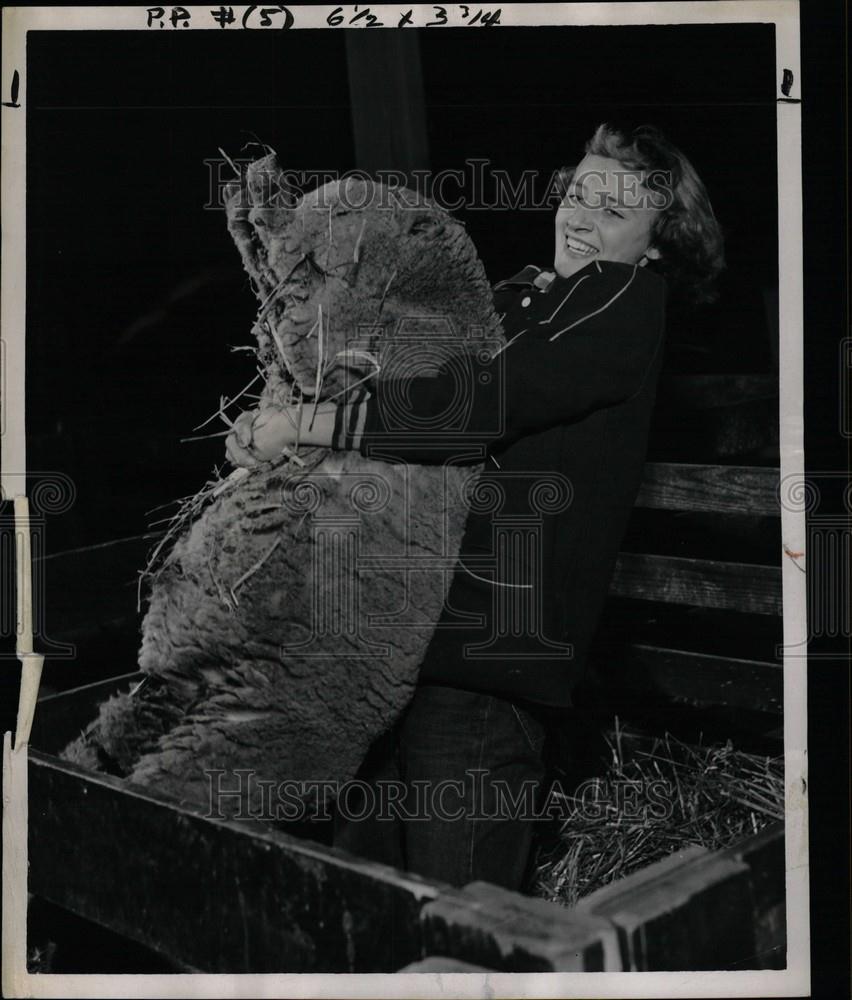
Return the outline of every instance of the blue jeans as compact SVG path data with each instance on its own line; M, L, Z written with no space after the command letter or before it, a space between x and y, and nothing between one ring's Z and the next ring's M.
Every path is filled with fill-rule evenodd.
M384 782L405 786L399 807L359 821L338 818L334 844L364 857L396 866L458 887L474 880L484 880L515 890L523 885L532 839L532 818L544 772L542 757L545 727L529 710L503 698L436 685L420 685L409 708L396 729L375 744L357 777L376 789Z

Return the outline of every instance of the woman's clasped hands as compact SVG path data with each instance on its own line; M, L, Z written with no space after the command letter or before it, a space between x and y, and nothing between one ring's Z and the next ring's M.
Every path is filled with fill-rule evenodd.
M266 405L259 408L241 413L235 421L226 440L226 455L233 465L249 468L278 459L288 450L302 444L309 446L329 445L336 407L333 403L325 402L315 407L311 402L302 405L276 406Z

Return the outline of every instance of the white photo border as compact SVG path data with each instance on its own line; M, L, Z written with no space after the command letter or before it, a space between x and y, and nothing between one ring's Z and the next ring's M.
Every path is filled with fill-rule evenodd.
M766 971L647 973L438 974L90 975L27 974L26 967L27 831L27 744L12 749L10 733L5 735L3 765L3 992L5 996L63 997L261 997L542 997L696 997L787 996L808 994L810 981L809 953L806 657L784 655L784 730L786 806L787 969ZM700 24L773 23L776 34L780 361L779 407L781 481L804 483L803 406L803 313L802 202L799 7L797 0L719 0L715 2L490 4L501 9L500 26ZM0 88L3 94L2 205L2 395L5 418L2 434L2 498L8 502L25 490L26 444L24 421L25 310L26 33L31 30L147 30L147 7L26 7L4 9ZM807 647L806 578L791 557L782 561L784 649L802 651ZM800 554L806 550L805 512L782 503L782 535L786 550ZM339 5L289 6L294 29L329 28L327 18ZM390 26L406 9L415 9L414 27L425 26L436 8L430 4L373 5ZM186 6L192 21L186 31L219 29L207 6ZM446 27L463 27L460 5L446 3ZM17 100L8 100L13 72L20 74ZM792 71L793 89L780 90L785 69ZM233 7L238 20L248 7Z

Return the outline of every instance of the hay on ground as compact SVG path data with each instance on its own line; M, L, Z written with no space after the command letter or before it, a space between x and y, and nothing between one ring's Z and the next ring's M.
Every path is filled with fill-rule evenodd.
M552 791L563 799L559 815L564 817L554 842L539 845L532 887L533 894L569 907L590 893L686 847L697 844L713 851L733 845L784 817L784 787L783 758L756 755L736 750L729 740L725 745L689 745L667 734L642 748L626 752L617 719L614 734L607 739L612 759L605 773L590 787L589 782L569 796Z

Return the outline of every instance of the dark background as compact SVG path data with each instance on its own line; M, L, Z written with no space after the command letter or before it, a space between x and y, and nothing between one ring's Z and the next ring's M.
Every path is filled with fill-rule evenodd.
M28 420L30 469L68 471L78 488L74 508L49 522L48 549L57 552L143 531L148 508L195 490L222 453L222 440L182 445L177 440L214 409L219 395L241 387L246 364L228 345L248 342L254 303L219 213L204 211L208 177L203 162L222 147L232 155L254 134L274 146L287 166L344 171L356 165L343 42L340 34L186 33L146 33L49 34L31 35L28 57ZM479 32L473 47L464 32L440 30L421 39L431 168L461 166L466 156L483 156L509 171L533 166L545 172L579 157L584 139L599 121L656 122L687 151L703 176L726 232L731 266L719 305L679 324L673 365L683 371L773 371L765 296L776 282L773 42L765 27L689 29L562 29ZM809 474L848 469L848 442L838 433L839 341L847 331L845 95L843 4L816 1L803 5L805 302L806 451ZM815 663L809 679L813 986L816 996L848 995L848 856L848 779L848 639L833 660ZM494 280L528 262L548 263L552 243L548 213L461 213Z

